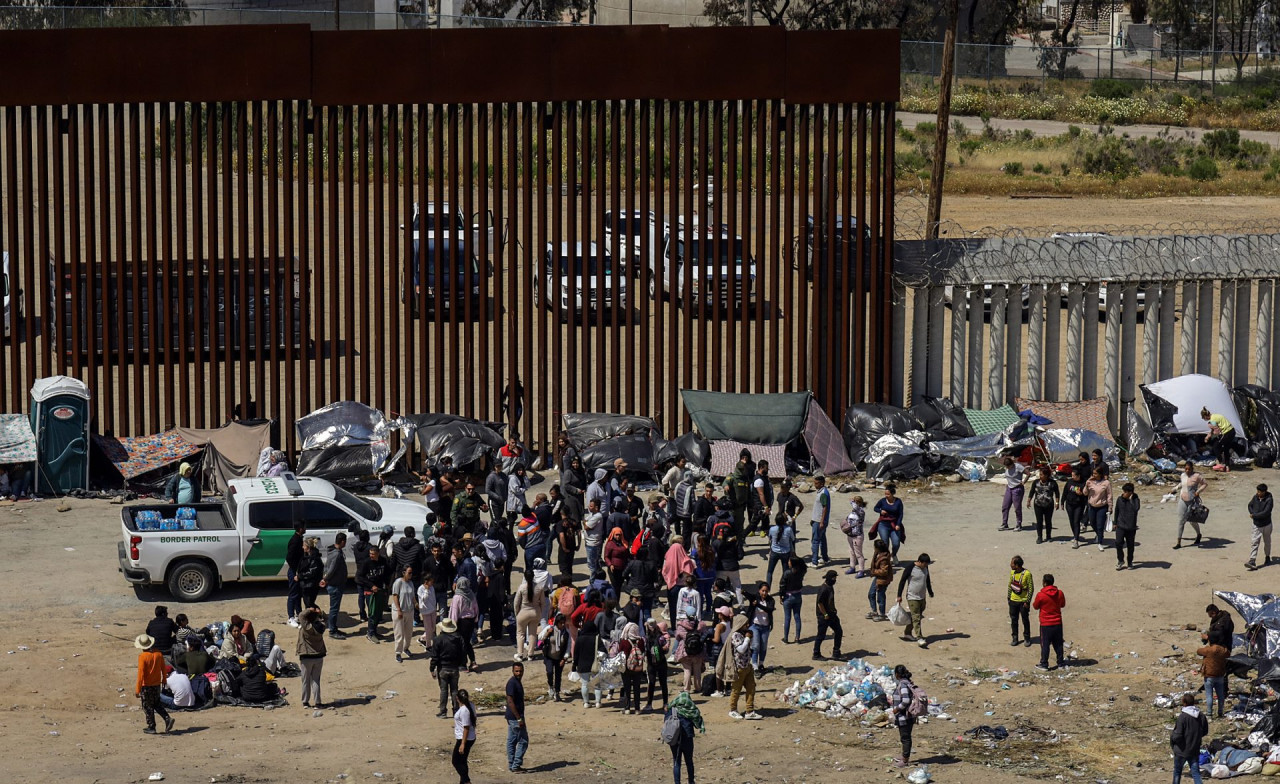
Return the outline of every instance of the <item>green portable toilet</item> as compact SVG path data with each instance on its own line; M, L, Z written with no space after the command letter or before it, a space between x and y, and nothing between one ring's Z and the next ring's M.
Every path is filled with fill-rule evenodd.
M87 490L89 485L89 408L90 394L87 385L76 379L65 376L55 376L36 380L31 390L31 427L36 439L37 465L34 487L35 493L62 494L77 489Z

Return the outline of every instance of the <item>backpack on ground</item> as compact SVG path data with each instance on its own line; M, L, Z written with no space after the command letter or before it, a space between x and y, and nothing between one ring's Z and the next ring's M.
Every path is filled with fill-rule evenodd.
M700 691L701 696L710 697L716 692L718 685L714 674L705 674L702 680Z
M929 699L926 693L918 686L913 683L910 684L911 694L911 699L907 709L908 716L915 718L927 716L929 704Z

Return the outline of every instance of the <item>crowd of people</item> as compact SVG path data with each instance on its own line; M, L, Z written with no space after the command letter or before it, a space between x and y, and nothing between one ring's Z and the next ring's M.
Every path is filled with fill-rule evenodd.
M775 493L769 465L743 450L737 465L723 483L699 482L681 458L662 475L662 493L645 502L638 495L622 459L589 475L565 438L558 453L559 481L533 495L522 452L513 438L481 485L447 464L428 466L420 476L428 512L423 530L353 532L354 575L348 574L344 534L324 551L300 522L287 548L289 625L296 628L304 707L321 707L321 675L327 640L344 640L351 621L341 610L353 576L362 632L370 643L392 642L397 663L421 657L440 688L436 716L454 719L456 743L452 759L462 784L469 781L468 757L477 737L477 714L462 681L477 670L477 648L512 644L514 664L506 690L508 768L522 773L530 739L525 703L525 664L542 658L547 700L579 702L585 711L614 707L624 715L662 714L672 750L674 779L694 781L694 736L706 730L695 696L725 700L732 720L761 720L756 707L757 680L769 674L768 653L778 608L782 608L782 644L801 643L809 571L833 565L827 547L829 528L836 520L850 551L845 575L867 580L868 620L885 621L899 613L905 640L927 648L926 607L934 597L933 560L927 553L899 561L898 550L907 540L905 505L891 482L872 506L855 495L846 514L837 511L823 477L816 477L809 512L785 479ZM1060 485L1047 465L1028 484L1024 465L1005 459L1001 530L1022 530L1024 506L1034 510L1037 544L1053 542L1053 512L1066 511L1074 547L1113 532L1118 571L1132 567L1141 501L1129 482L1113 495L1109 468L1098 451L1067 467L1070 478ZM217 624L187 635L184 615L174 624L159 607L156 619L141 636L138 685L150 733L157 713L171 727L167 707L191 708L185 687L168 683L174 674L196 677L226 659L238 660L242 671L278 672L284 656L279 645L263 651L249 623L235 616L216 641ZM1038 612L1039 670L1063 667L1065 593L1048 573L1037 583L1022 555L1011 559L1007 590L1012 646L1034 644L1029 614ZM844 632L837 606L838 570L823 571L813 601L812 659L820 662L829 636L832 658L841 659ZM911 760L912 701L921 695L901 665L890 707L903 742L899 766ZM1196 510L1206 482L1187 462L1178 487L1178 542L1188 521L1201 542ZM1271 496L1261 484L1248 508L1256 530L1248 568L1256 568L1259 545L1269 564ZM746 558L760 558L765 579L744 586L740 573ZM800 520L808 521L808 554L800 553ZM316 602L322 590L329 600L323 611ZM1225 658L1208 649L1205 662ZM895 579L893 613L886 612Z

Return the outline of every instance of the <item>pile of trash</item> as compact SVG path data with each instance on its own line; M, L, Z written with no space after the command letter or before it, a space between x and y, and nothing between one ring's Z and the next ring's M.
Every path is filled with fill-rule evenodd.
M805 682L797 681L780 693L778 699L784 703L820 711L828 717L860 720L865 727L885 724L888 720L889 697L896 685L891 669L887 666L873 667L862 660L856 658L830 671L816 670ZM952 721L939 704L930 699L929 717Z

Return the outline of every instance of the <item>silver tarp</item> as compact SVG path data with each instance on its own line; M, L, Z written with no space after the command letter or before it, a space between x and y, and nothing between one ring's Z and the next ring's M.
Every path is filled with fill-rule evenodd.
M1104 460L1109 464L1118 463L1118 451L1116 445L1110 438L1088 430L1080 429L1046 429L1040 435L1042 445L1048 453L1051 462L1068 462L1075 459L1082 452L1090 452L1096 449L1102 450Z
M299 469L303 472L302 465L312 465L311 475L327 476L330 472L344 476L380 475L390 470L403 454L413 430L412 424L402 419L388 420L381 411L356 401L343 401L327 405L299 419L296 424L303 454ZM389 436L393 430L400 430L403 436L399 450L392 456Z
M1220 598L1239 613L1245 624L1245 635L1249 654L1256 657L1274 658L1280 656L1280 603L1275 595L1271 594L1252 595L1233 591L1215 591L1214 595Z

